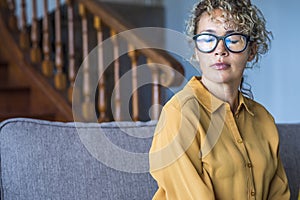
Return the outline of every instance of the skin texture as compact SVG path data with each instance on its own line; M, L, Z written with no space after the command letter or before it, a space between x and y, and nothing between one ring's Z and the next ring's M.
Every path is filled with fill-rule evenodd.
M224 101L229 103L231 108L232 112L235 112L238 104L238 90L247 62L251 61L254 57L256 49L255 48L255 44L248 45L245 51L238 53L232 53L227 50L224 45L223 41L219 41L218 45L214 51L210 53L203 53L195 49L197 58L200 64L200 68L202 72L202 78L201 80L204 86L214 95ZM235 25L225 23L225 19L222 16L222 12L219 8L213 12L213 20L207 13L203 13L198 23L198 27L197 34L202 33L210 33L214 34L218 36L223 36L234 31L233 27Z

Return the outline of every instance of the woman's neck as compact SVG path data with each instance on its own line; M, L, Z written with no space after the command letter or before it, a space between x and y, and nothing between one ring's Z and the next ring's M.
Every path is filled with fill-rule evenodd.
M204 77L202 77L201 80L202 83L208 90L210 92L215 96L225 102L229 103L230 107L232 112L235 113L239 103L238 94L238 89L240 84L241 83L237 81L236 83L232 82L228 83L216 83L209 80Z

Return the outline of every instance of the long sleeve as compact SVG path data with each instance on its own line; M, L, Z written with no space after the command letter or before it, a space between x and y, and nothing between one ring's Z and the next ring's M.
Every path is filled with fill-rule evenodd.
M199 116L191 110L185 108L185 106L180 107L172 106L166 106L163 110L157 126L150 153L150 170L151 174L158 183L159 188L153 199L157 200L166 199L176 200L185 199L203 199L208 200L215 199L212 185L209 176L205 170L203 170L201 160L199 157L200 148L199 139L197 132L199 129Z
M280 157L278 160L278 166L275 174L271 182L270 187L268 198L268 199L273 200L289 200L290 198L290 192L288 184L288 181L283 167Z

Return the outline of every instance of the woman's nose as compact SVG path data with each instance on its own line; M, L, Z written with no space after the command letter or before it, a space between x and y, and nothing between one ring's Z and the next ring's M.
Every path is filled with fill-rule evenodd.
M221 56L227 56L229 53L226 47L225 46L223 39L222 41L221 39L218 43L216 48L214 52L216 54L214 55Z

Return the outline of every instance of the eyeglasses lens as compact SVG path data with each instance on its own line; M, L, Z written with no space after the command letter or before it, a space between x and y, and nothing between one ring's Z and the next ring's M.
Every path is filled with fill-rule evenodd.
M210 52L214 50L218 43L218 37L210 34L200 34L196 39L196 44L199 50L203 52ZM239 52L244 50L247 44L247 39L244 35L234 34L232 35L226 36L223 41L225 41L225 44L228 49L233 52Z
M246 47L247 43L246 37L242 35L231 35L229 36L225 38L224 37L225 43L225 44L229 50L234 51L232 52L237 52L241 51Z
M197 45L199 49L200 50L204 52L208 52L212 50L213 50L217 43L217 38L211 35L207 35L203 34L204 35L199 35L196 40Z

